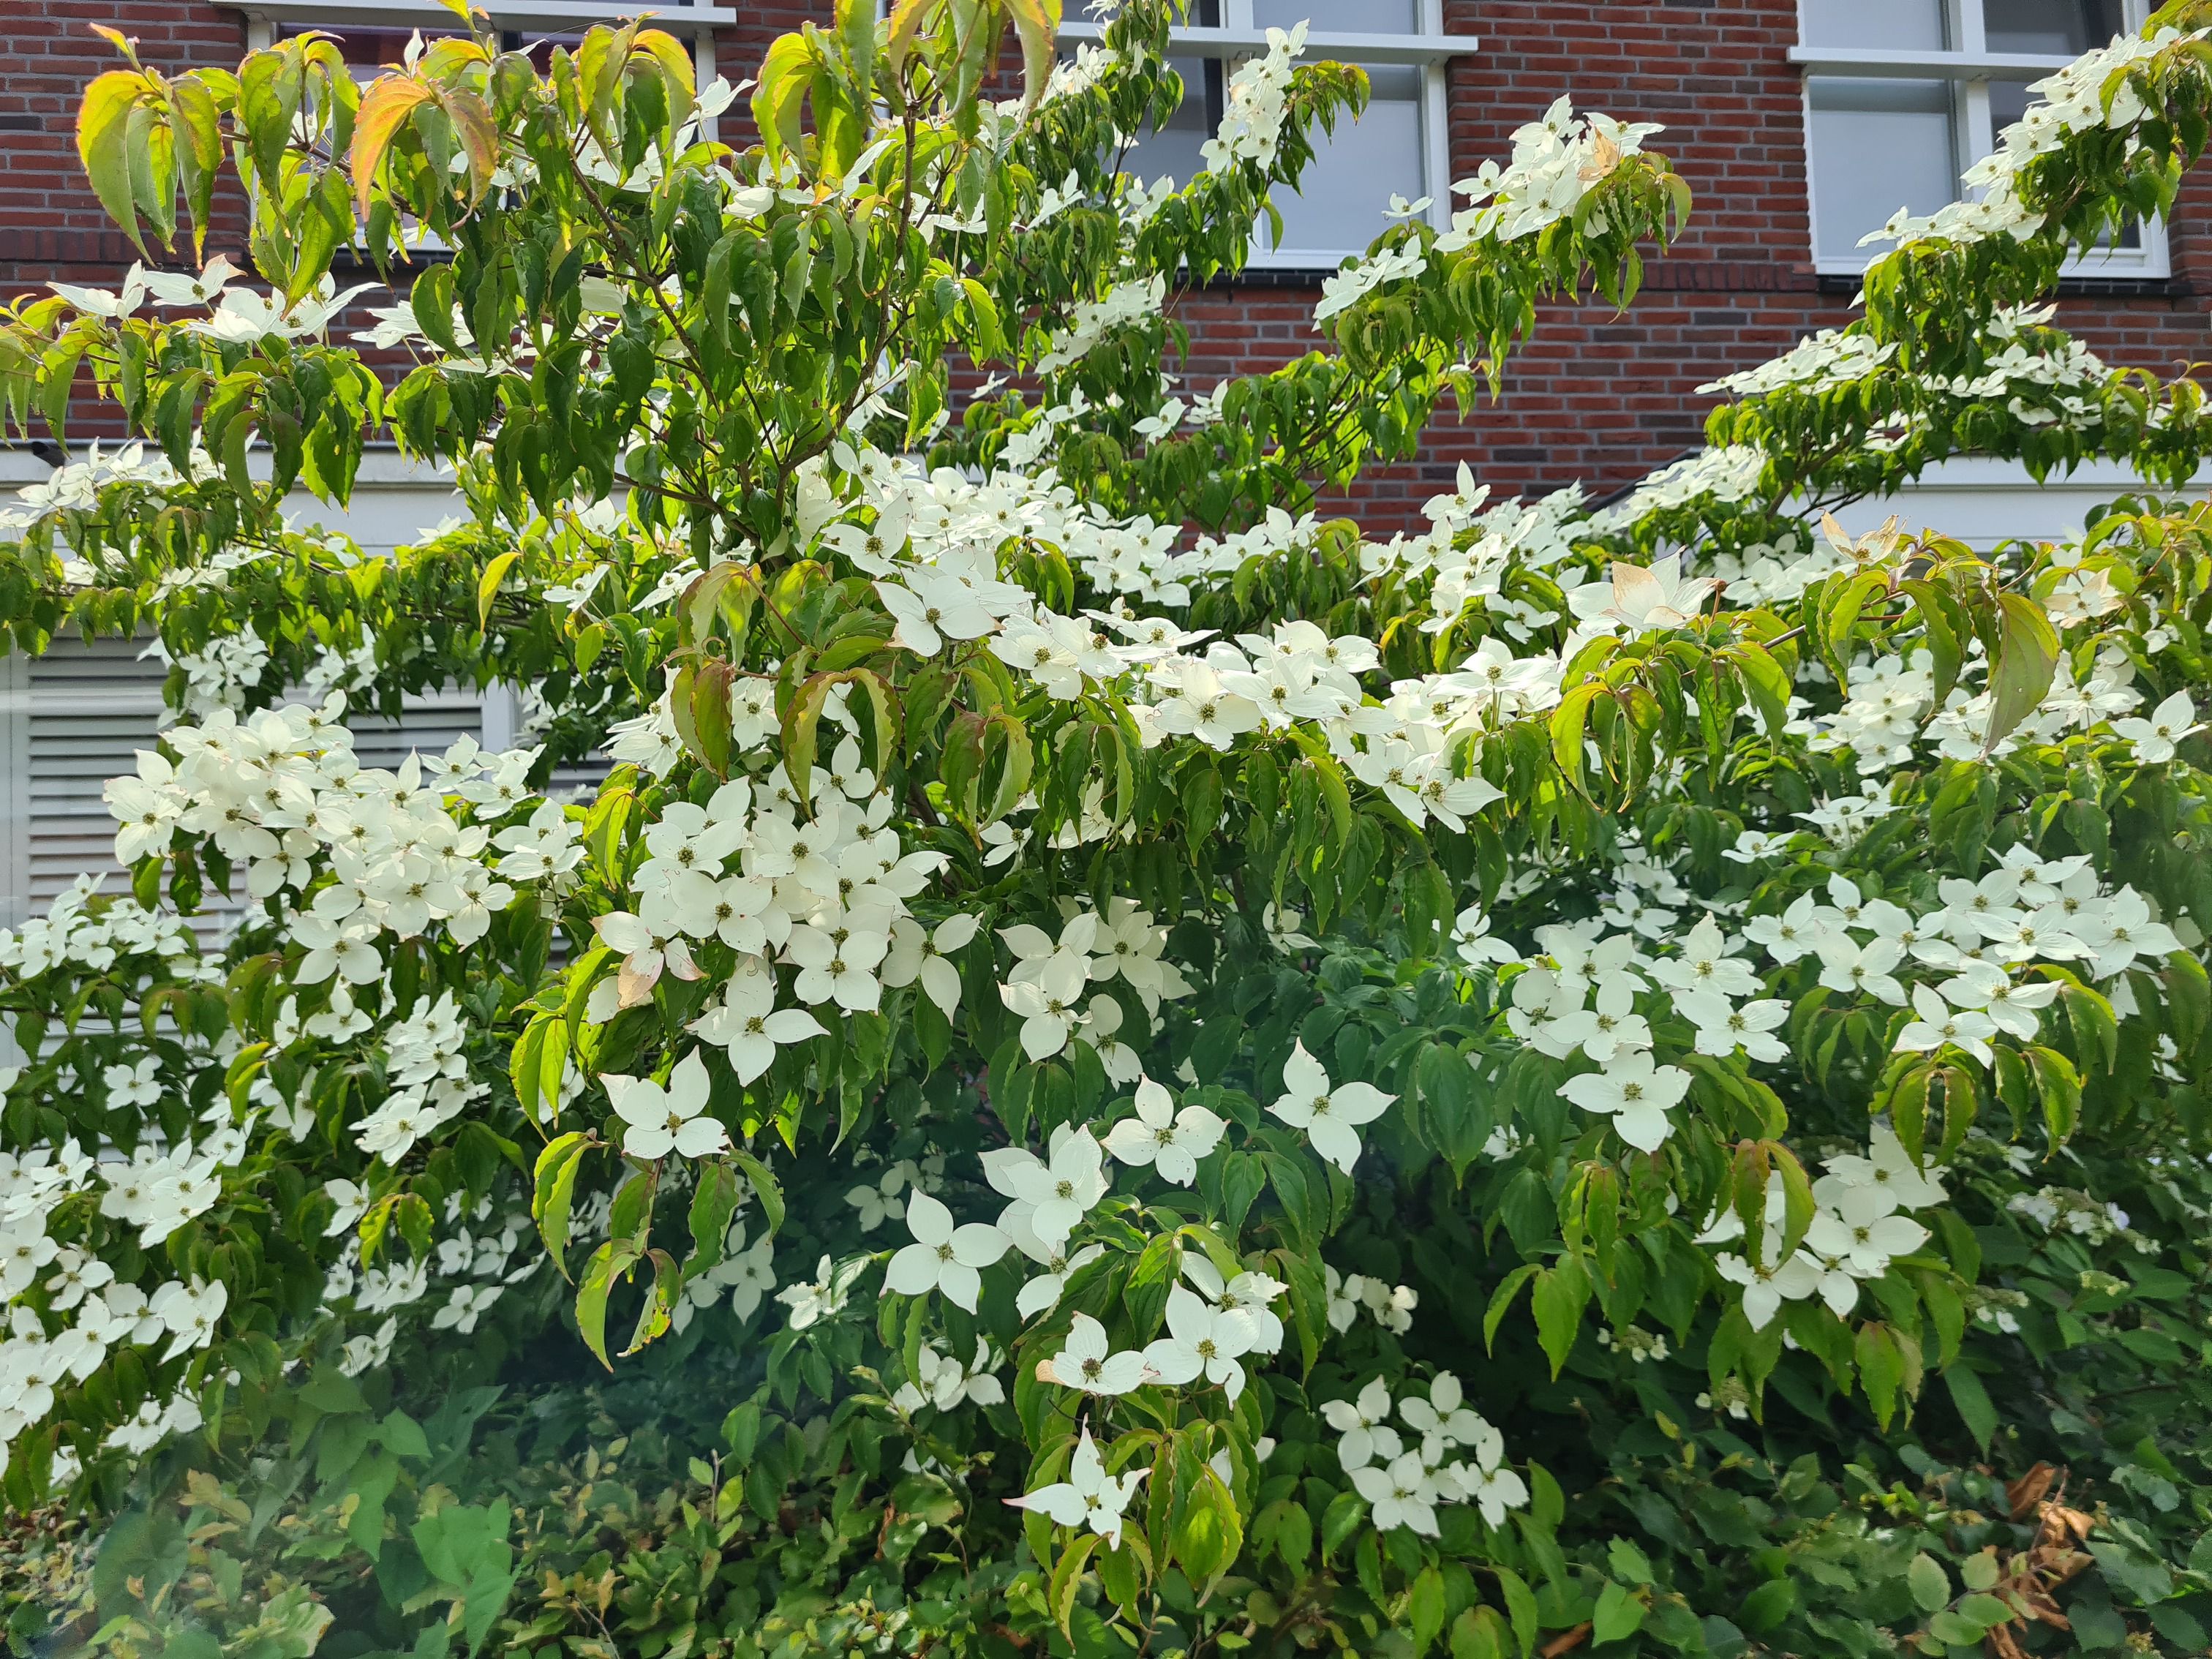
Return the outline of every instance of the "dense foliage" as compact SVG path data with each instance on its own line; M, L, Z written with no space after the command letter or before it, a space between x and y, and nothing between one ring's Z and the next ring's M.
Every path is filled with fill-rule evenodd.
M1285 34L1239 70L1199 178L1140 182L1116 162L1177 100L1167 0L1127 0L1095 46L1056 61L1047 0L856 0L770 51L744 150L704 137L733 97L649 26L596 29L543 70L467 20L362 91L316 35L174 78L128 61L88 88L79 142L94 186L131 234L202 244L224 169L243 193L258 287L228 261L24 301L0 319L0 384L11 419L62 437L72 397L105 397L139 441L86 451L6 511L0 618L22 652L76 635L157 634L174 719L109 795L126 881L84 886L0 943L0 997L22 1055L0 1115L7 1592L16 1649L191 1656L1186 1653L1334 1647L1396 1655L2202 1652L2212 1610L2209 749L2195 713L2212 611L2212 523L2180 499L2207 443L2196 382L2109 369L2035 308L2069 257L2172 204L2212 112L2212 9L2190 0L2051 81L1964 209L1892 226L1855 325L1717 385L1709 450L1596 511L1575 493L1494 504L1470 475L1388 543L1312 511L1322 492L1414 452L1444 398L1482 398L1548 301L1627 302L1690 204L1648 128L1554 106L1438 230L1412 214L1327 284L1313 353L1263 376L1185 385L1170 294L1241 264L1255 222L1366 88ZM2051 471L2114 456L2147 481L2065 544L1973 550L1931 531L1850 538L1820 512L1970 453ZM284 516L295 486L343 503L368 441L451 465L465 515L386 561ZM517 689L532 741L362 766L346 722L448 683ZM363 337L330 338L348 246L405 289ZM1018 96L992 100L1008 21L1027 70ZM550 780L599 756L612 769L576 799Z

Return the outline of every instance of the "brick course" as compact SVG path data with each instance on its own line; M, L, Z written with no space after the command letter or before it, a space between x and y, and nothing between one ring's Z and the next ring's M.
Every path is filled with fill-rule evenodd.
M1565 92L1581 106L1668 125L1654 145L1671 156L1696 193L1690 231L1671 252L1647 264L1645 292L1625 317L1600 302L1548 307L1496 402L1440 421L1418 464L1385 470L1362 484L1360 512L1377 532L1409 520L1464 459L1501 491L1553 488L1577 479L1602 493L1697 445L1706 406L1697 385L1771 356L1808 331L1850 319L1849 283L1822 283L1810 260L1801 78L1786 57L1796 37L1796 0L1591 0L1565 14L1551 0L1444 0L1445 28L1480 37L1482 51L1449 65L1454 177L1510 149L1510 133ZM109 280L132 253L82 183L70 132L82 84L116 60L87 25L105 21L138 38L146 61L162 69L236 61L245 44L240 13L204 0L39 0L0 40L0 295L12 295L52 280ZM2062 319L2108 360L2170 374L2207 353L2205 291L2212 283L2212 170L2198 170L2167 233L2174 276L2166 283L2113 284L2062 300ZM1185 296L1180 307L1194 328L1193 380L1265 368L1315 346L1310 316L1319 288L1276 280ZM744 20L717 40L718 68L735 80L752 72L770 40L811 9L787 0L740 7ZM210 251L237 241L219 228Z

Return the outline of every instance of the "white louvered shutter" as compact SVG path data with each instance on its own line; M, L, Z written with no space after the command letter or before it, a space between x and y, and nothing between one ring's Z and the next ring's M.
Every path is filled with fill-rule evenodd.
M158 660L140 660L142 642L105 637L92 642L58 639L47 653L20 662L15 672L18 813L9 898L15 917L40 914L82 873L109 874L112 886L120 886L121 872L112 861L115 824L102 799L106 780L135 770L135 751L154 745L162 711L161 686L167 670Z

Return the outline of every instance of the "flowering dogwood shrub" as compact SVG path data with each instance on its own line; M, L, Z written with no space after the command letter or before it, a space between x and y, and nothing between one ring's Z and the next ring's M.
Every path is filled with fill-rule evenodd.
M2172 203L2212 110L2212 13L2191 0L2055 79L1971 207L1908 225L1867 273L1863 319L1712 386L1711 448L1595 509L1577 492L1496 502L1467 468L1414 534L1380 539L1314 504L1498 381L1547 301L1628 301L1689 205L1649 125L1556 106L1466 185L1446 232L1410 213L1326 286L1313 353L1265 375L1187 384L1170 292L1240 266L1255 221L1366 88L1282 31L1239 71L1197 178L1137 182L1115 161L1179 100L1164 0L1132 0L1067 61L1042 0L856 3L770 49L743 149L704 136L736 96L648 25L595 29L541 70L472 19L361 89L327 38L288 38L227 75L113 69L87 90L80 144L95 189L126 230L201 244L226 154L251 214L251 259L23 301L0 330L9 414L53 428L88 390L130 425L8 509L0 608L13 647L143 631L165 654L172 721L108 794L121 872L0 939L0 995L19 1054L0 1119L0 1432L9 1502L48 1523L12 1630L138 1651L990 1652L1316 1648L1405 1653L2201 1650L2212 1601L2206 1316L2208 803L2200 720L2212 535L2182 486L2206 443L2196 383L2108 369L2037 306L2066 254ZM2147 481L2063 543L1978 549L1896 522L1854 540L1824 510L1967 453L2051 471L2109 455ZM285 516L294 488L343 503L370 438L453 468L463 515L387 562ZM499 683L524 696L527 739L363 766L349 724L428 688ZM347 340L331 258L354 240L406 291ZM1027 66L1018 96L991 96L1009 18Z

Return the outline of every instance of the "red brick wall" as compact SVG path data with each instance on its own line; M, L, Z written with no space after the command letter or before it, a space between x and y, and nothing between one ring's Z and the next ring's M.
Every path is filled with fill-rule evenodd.
M142 63L164 73L208 63L234 68L244 50L241 14L204 0L19 0L8 7L0 38L0 296L10 298L53 280L106 281L136 255L127 239L106 216L85 182L74 145L75 120L84 87L95 75L124 64L112 46L90 31L91 23L105 23L137 40Z
M1362 489L1361 514L1377 532L1417 518L1420 501L1449 483L1462 459L1501 491L1553 488L1577 479L1604 492L1698 444L1706 407L1697 385L1769 356L1811 329L1849 320L1849 294L1815 277L1809 255L1801 78L1785 55L1796 37L1796 0L1592 0L1565 10L1553 0L1444 0L1447 29L1480 37L1481 52L1450 64L1454 177L1510 149L1510 133L1565 91L1580 107L1667 124L1654 145L1672 157L1696 193L1691 231L1668 256L1648 265L1645 293L1626 317L1599 304L1553 307L1513 363L1498 401L1440 424L1421 462L1378 476ZM0 40L0 294L13 294L60 276L81 281L131 257L80 179L70 134L82 82L114 60L85 24L109 20L137 36L150 64L235 63L244 40L237 13L204 0L36 0ZM2168 232L2175 275L2172 283L2066 299L2063 319L2109 361L2170 372L2207 354L2205 298L2212 276L2212 171L2199 169ZM1182 307L1196 336L1190 377L1202 387L1225 373L1260 369L1312 348L1315 289L1277 284L1189 295ZM718 69L735 82L751 73L773 36L823 8L781 0L738 7L744 20L718 42ZM725 119L742 130L742 106Z

